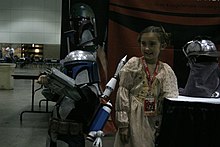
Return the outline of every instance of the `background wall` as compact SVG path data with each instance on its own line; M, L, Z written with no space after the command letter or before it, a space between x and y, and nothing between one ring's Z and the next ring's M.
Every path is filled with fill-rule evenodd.
M45 53L43 54L59 58L60 43L61 21L61 0L0 0L0 43L13 43L30 44L34 43L35 44L46 44L44 49ZM45 48L49 46L49 49Z
M60 45L56 45L56 44L53 45L49 44L45 44L44 47L44 57L49 58L55 59L59 59L60 53Z

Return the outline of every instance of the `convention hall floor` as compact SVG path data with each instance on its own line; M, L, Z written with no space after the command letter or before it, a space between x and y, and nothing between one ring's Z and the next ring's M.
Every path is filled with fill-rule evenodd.
M49 113L23 113L22 117L22 121L20 121L20 115L22 111L31 111L31 91L32 81L29 79L14 79L14 90L0 90L0 105L1 103L0 110L0 146L3 147L46 147L45 142L46 144L47 131L48 125ZM39 111L39 110L44 111L46 110L46 104L43 100L39 108L39 101L44 98L41 94L40 90L35 93L34 110ZM43 69L33 68L15 68L15 73L38 73ZM103 143L103 147L113 147L114 135L109 135L104 136ZM54 104L53 102L49 102L49 111L51 111ZM86 140L86 147L92 147L92 143ZM35 82L35 89L41 86Z

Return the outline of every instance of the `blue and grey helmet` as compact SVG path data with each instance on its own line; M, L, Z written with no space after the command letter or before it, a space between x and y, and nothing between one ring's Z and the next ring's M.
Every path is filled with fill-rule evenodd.
M96 60L96 55L94 55L94 53L88 51L76 50L71 52L62 60L61 64L62 63L64 70L63 72L70 77L74 79L77 85L90 84L99 83L100 81L99 69Z

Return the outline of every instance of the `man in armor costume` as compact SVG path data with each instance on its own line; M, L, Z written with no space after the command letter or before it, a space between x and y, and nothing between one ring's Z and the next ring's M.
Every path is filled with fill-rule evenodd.
M96 60L96 49L97 47L95 42L96 36L95 16L92 10L88 5L82 3L78 3L70 7L70 30L65 32L67 39L68 49L69 53L61 62L61 67L60 71L72 79L67 79L64 85L73 79L72 87L67 87L62 85L58 82L57 84L57 79L54 80L51 75L53 75L53 70L48 71L46 75L41 75L37 81L46 86L41 93L49 100L56 102L56 104L53 110L49 123L47 146L50 147L57 147L66 145L70 147L85 147L85 137L84 135L88 133L89 129L89 124L96 109L100 102L99 99L101 92L99 85L100 80L98 68ZM55 75L61 76L62 74L55 70ZM61 77L61 81L63 80Z
M220 97L220 71L218 63L218 58L220 57L220 53L216 48L215 44L206 37L202 37L198 36L193 40L186 43L183 48L183 51L188 60L188 64L190 67L190 71L188 79L186 85L184 89L180 88L180 95L190 96L195 97Z
M42 92L46 99L56 102L49 123L48 136L47 143L47 147L61 147L65 146L74 147L85 147L85 134L87 134L87 139L93 142L93 147L102 147L102 140L103 132L102 130L111 112L112 106L110 101L106 101L115 87L118 79L119 72L124 65L126 61L126 56L121 60L117 67L116 71L114 75L106 85L104 92L101 91L99 87L99 75L96 61L93 54L89 52L85 51L76 50L67 55L65 59L62 61L61 72L55 68L48 69L45 74L41 75L38 80L38 83L43 84L45 87Z
M85 147L85 137L84 135L88 133L89 129L89 124L95 111L99 104L99 96L101 92L99 88L99 76L96 61L94 56L89 52L76 50L67 55L63 61L61 70L66 75L71 78L71 79L64 81L64 85L73 79L73 84L68 84L71 86L63 86L60 82L56 83L57 79L53 79L52 72L51 70L47 71L47 75L42 75L38 78L39 83L46 85L42 92L43 95L49 100L56 102L49 123L47 147L58 147L62 144L67 144L71 147ZM60 77L64 76L57 71L59 70L52 69Z
M59 70L53 68L49 69L43 74L39 76L38 83L43 84L45 88L41 91L45 98L56 103L53 110L49 123L47 147L85 147L85 134L88 134L88 139L94 142L93 145L97 147L102 147L101 138L103 134L102 129L111 111L111 106L110 102L103 101L105 109L102 109L100 100L103 100L109 96L116 84L117 80L117 76L120 70L125 63L126 57L124 57L119 64L114 77L107 83L105 91L102 93L100 86L100 81L99 70L96 59L100 56L99 47L96 42L96 31L94 15L92 9L87 5L82 3L78 3L71 7L70 8L70 22L71 30L65 32L67 37L67 41L69 53L61 62L61 69Z

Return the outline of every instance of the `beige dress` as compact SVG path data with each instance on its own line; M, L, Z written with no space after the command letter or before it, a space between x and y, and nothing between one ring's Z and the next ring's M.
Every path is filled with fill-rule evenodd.
M118 128L129 127L130 137L129 143L125 144L122 143L118 131L116 134L114 145L114 147L154 147L155 133L155 122L157 121L161 122L161 115L162 107L161 103L165 97L176 98L178 95L178 89L176 76L171 68L168 64L159 61L158 69L158 73L155 78L152 84L151 92L155 98L157 98L157 116L147 116L144 111L144 101L145 97L149 94L149 87L147 77L142 63L142 59L137 57L132 57L126 64L122 69L120 73L120 80L116 98L115 107L116 114L115 116L116 124Z

